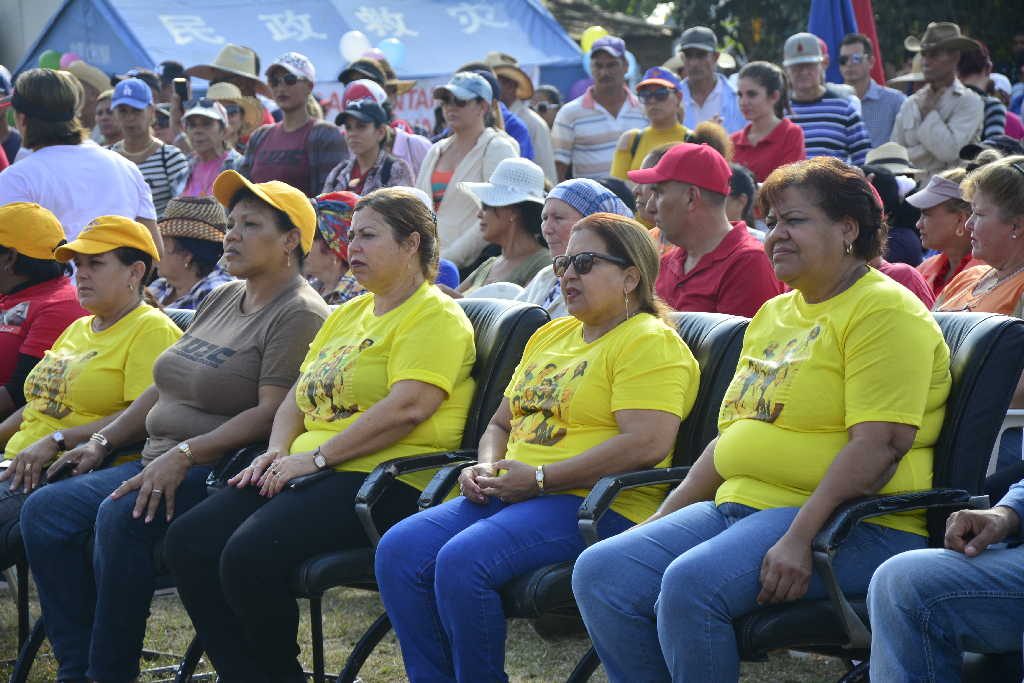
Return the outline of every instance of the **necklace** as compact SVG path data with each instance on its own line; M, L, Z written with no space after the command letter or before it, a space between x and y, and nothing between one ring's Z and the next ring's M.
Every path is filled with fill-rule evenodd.
M159 140L151 139L144 149L137 151L129 151L126 141L122 144L122 154L126 157L132 160L140 160L145 161L153 153L156 144L159 144Z
M996 273L996 268L992 267L988 273L983 276L973 290L972 293L975 297L979 297L991 292L1005 282L1011 279L1018 274L1024 271L1024 264L1022 264L1008 274L1002 277L996 276L992 283L988 285L982 290L978 290L978 285Z

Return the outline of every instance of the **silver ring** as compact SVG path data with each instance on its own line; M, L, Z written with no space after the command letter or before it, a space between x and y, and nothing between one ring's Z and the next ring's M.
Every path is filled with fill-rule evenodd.
M151 493L156 495L160 495L162 494L162 490L158 489L153 489L152 488Z

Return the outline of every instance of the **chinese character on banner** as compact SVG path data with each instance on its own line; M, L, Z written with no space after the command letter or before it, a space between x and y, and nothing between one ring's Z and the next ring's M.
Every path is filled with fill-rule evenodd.
M323 40L327 38L326 34L313 31L311 24L311 14L297 14L289 9L282 13L258 15L258 19L263 22L271 33L272 39L277 42L292 40L301 42L310 39L316 39Z
M216 30L206 24L203 18L197 15L158 15L159 19L171 36L176 45L186 45L195 41L199 41L212 44L225 44L225 37L216 34Z
M474 34L483 26L495 28L505 28L509 26L508 21L498 21L495 17L495 6L482 3L473 4L467 3L461 3L453 7L447 9L447 13L457 20L465 34Z
M417 36L418 32L409 29L405 23L404 15L399 12L392 12L386 7L375 8L364 6L360 6L355 13L355 17L364 23L366 31L375 33L381 37L387 36L397 38L404 36Z

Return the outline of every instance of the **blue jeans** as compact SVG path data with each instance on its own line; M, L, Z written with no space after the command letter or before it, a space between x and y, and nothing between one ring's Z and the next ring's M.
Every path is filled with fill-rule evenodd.
M75 680L87 677L105 683L130 681L137 677L147 617L155 585L154 547L167 528L163 503L151 524L131 517L137 496L133 493L114 501L109 496L121 483L142 471L142 464L136 461L70 478L38 489L25 501L21 513L21 527L29 563L36 583L48 637L59 663L58 678ZM192 467L176 493L176 516L183 513L205 498L208 467ZM92 555L87 554L91 536L96 535Z
M974 558L946 549L925 549L897 555L880 566L871 581L868 597L872 631L870 670L871 680L889 683L961 681L961 656L964 651L992 653L1019 651L1024 627L1024 548L989 548Z
M385 534L376 552L376 575L382 599L400 643L407 674L412 683L451 681L508 681L504 668L506 624L498 589L515 578L540 567L574 560L585 547L577 526L577 511L583 499L573 495L548 495L508 505L493 498L481 506L461 497L402 520ZM633 524L615 512L607 514L599 530L604 535L619 533Z
M698 681L705 683L739 680L739 660L732 620L758 608L756 598L761 589L759 577L763 557L788 529L799 508L756 509L733 503L702 502L688 506L668 516L586 549L576 563L572 587L592 640L611 681ZM926 546L926 537L869 524L859 524L837 554L834 563L840 584L850 595L865 594L873 570L887 558L902 551ZM819 577L813 575L805 598L820 599L826 594Z

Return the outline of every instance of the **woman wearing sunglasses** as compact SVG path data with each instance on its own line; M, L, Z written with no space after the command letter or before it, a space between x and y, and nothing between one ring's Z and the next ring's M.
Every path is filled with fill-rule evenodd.
M610 176L628 181L627 171L640 169L644 159L652 150L667 144L686 141L690 133L681 123L683 117L682 84L671 71L660 67L654 67L645 72L644 79L637 86L637 95L651 124L645 128L626 131L620 138L613 159Z
M541 566L574 560L584 547L576 523L577 510L591 487L605 475L668 463L679 424L692 407L699 382L699 369L689 349L661 316L666 309L653 292L659 261L654 243L641 224L617 214L597 213L575 223L566 252L554 259L553 269L561 281L570 315L550 322L534 334L496 412L479 444L479 463L464 470L459 480L462 496L401 521L383 536L376 553L376 573L382 598L400 643L409 680L507 681L504 669L506 626L498 589L509 580ZM622 532L657 508L657 493L639 490L624 493L600 525L602 537Z
M464 182L483 182L490 178L500 161L519 156L517 143L509 136L486 124L486 118L491 109L493 90L485 78L473 72L457 72L448 83L435 89L433 95L440 102L445 125L452 131L452 135L434 144L423 161L415 185L432 197L436 214L441 256L452 261L465 272L475 265L487 243L477 226L478 205L472 194L460 185Z

